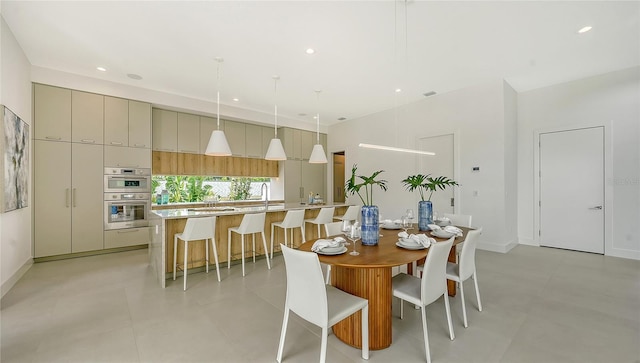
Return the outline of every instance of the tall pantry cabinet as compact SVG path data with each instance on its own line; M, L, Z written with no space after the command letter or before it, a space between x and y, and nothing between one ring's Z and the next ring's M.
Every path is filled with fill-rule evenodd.
M103 249L103 118L104 96L44 85L34 84L34 206L34 257L41 257Z

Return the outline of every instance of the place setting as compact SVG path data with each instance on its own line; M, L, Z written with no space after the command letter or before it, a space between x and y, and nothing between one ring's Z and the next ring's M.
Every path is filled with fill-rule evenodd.
M457 237L461 237L463 235L463 231L459 228L455 226L451 225L446 225L442 227L436 224L428 224L429 229L431 230L430 234L435 237L442 238L449 238L453 236Z
M399 240L396 242L396 246L406 249L413 250L420 250L428 248L434 243L437 243L434 239L429 237L425 234L409 234L405 231L398 233Z
M319 239L315 241L311 249L311 251L324 255L337 255L345 253L348 249L345 245L346 239L339 236L332 239Z

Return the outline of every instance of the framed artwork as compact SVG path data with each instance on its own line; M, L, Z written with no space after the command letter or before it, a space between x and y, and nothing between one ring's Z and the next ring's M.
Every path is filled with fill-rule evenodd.
M29 125L21 119L7 107L0 105L0 110L2 118L2 134L0 134L0 149L2 152L2 160L0 160L0 165L3 170L2 179L3 191L0 195L0 212L6 212L27 207L28 203L29 152Z

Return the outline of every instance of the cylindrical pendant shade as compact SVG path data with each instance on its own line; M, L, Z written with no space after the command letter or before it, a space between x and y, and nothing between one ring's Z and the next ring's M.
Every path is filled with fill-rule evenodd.
M311 155L309 159L309 163L328 163L328 161L322 145L320 144L316 144L313 148Z
M265 158L267 160L285 160L287 159L281 140L277 138L273 138L270 142Z
M214 130L211 135L210 139L205 152L205 155L214 156L231 156L232 154L228 143L224 133L222 130Z

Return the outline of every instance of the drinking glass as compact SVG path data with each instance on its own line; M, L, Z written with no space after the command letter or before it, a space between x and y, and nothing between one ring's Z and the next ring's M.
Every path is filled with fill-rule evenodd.
M351 227L351 230L348 237L353 243L353 250L348 254L355 256L359 255L359 252L356 251L356 242L360 239L361 235L361 228L359 222L356 221Z
M402 227L405 233L411 228L411 219L406 215L404 216L402 216L401 223L402 223Z
M343 220L342 223L341 230L347 239L348 238L352 228L351 221L349 220ZM345 246L351 245L350 244L347 240L345 243Z
M414 217L414 213L412 209L407 209L406 212L406 216L408 220L409 225L409 229L412 229L412 226Z

